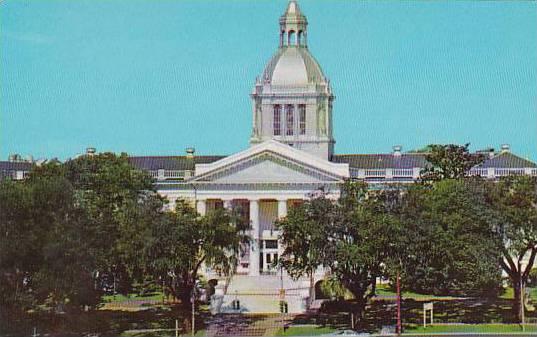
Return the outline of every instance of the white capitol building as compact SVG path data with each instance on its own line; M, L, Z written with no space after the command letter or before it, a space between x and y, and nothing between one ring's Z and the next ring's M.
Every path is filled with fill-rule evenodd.
M396 183L411 183L419 178L421 170L428 165L425 153L405 153L400 146L394 146L393 152L384 154L336 154L332 118L334 97L329 81L308 48L308 22L295 1L290 1L279 21L279 47L255 82L251 95L252 105L252 133L246 150L227 156L197 156L192 148L183 156L133 156L128 159L136 168L148 171L155 179L158 192L169 199L172 209L177 199L190 200L201 215L217 207L233 208L239 205L251 223L252 243L241 258L236 274L228 285L208 269L204 271L207 278L218 279L216 311L234 310L230 304L235 298L241 301L241 311L258 312L278 312L279 290L283 286L290 313L305 311L305 300L309 295L309 280L293 280L271 267L282 251L274 225L275 220L286 216L288 208L321 192L332 198L338 198L340 185L346 179L361 180L377 188ZM498 152L491 148L479 152L486 154L486 161L471 169L470 173L493 179L509 175L537 175L537 164L512 153L505 143ZM0 178L23 179L35 163L33 159L23 160L17 155L11 155L9 161L0 161ZM324 277L323 271L319 270L314 278L317 283Z
M214 310L221 311L231 310L230 301L240 299L242 311L257 312L278 312L278 295L281 285L285 288L290 313L304 311L308 293L309 280L292 281L284 275L282 284L279 271L273 270L272 266L282 249L278 242L278 233L273 226L275 220L286 216L288 208L322 190L329 197L338 198L340 184L346 179L362 180L380 187L392 183L407 183L415 181L427 163L423 153L403 153L400 146L395 146L393 153L364 155L360 154L340 155L334 153L334 138L332 118L334 97L330 84L318 63L308 49L308 23L295 0L290 2L280 19L279 47L255 82L251 95L252 105L252 130L249 149L227 156L196 156L193 149L188 149L185 156L151 157L130 157L131 162L138 168L150 171L156 181L158 192L170 200L171 208L177 199L191 200L201 215L217 207L231 208L240 205L251 222L253 243L242 257L237 272L227 287L219 281L221 301ZM499 152L487 148L487 161L472 169L472 173L491 178L514 174L537 174L537 165L511 153L508 146L504 145ZM205 270L207 278L218 278L209 270ZM316 276L316 281L322 279L323 273L320 269Z

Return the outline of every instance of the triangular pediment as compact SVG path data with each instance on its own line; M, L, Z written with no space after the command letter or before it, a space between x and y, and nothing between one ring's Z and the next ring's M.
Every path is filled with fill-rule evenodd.
M256 146L213 163L196 165L196 174L191 181L202 182L227 183L233 184L240 183L305 183L336 182L341 181L348 176L348 165L332 163L313 156L284 144L273 141L269 141Z

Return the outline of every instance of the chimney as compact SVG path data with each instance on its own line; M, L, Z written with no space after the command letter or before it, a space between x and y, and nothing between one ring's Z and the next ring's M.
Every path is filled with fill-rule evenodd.
M401 156L402 152L402 146L400 145L396 145L392 147L393 151L393 155L396 156Z
M191 147L190 147L186 149L186 157L191 159L194 158L195 148Z
M494 148L490 148L489 151L489 157L490 159L494 157L495 155L495 153Z
M510 145L508 144L502 144L501 147L501 153L509 153L510 151Z
M91 156L95 155L96 151L96 148L92 147L88 147L87 149L86 147L86 155Z

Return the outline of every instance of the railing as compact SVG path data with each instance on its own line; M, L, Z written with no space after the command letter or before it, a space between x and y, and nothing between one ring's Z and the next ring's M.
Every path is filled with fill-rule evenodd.
M182 170L152 170L148 171L151 177L158 180L169 180L167 179L176 180L180 180L184 179L186 175L186 171Z
M393 169L393 176L396 177L413 177L413 169Z
M469 171L469 175L473 176L477 176L486 177L488 176L488 169L486 168L473 168Z
M384 169L368 169L366 170L365 171L365 176L366 178L371 177L384 177L386 174L386 170Z
M515 168L495 168L494 171L494 175L497 177L507 176L520 175L524 175L525 173L525 169Z
M350 168L351 177L355 178L359 178L372 180L383 179L387 177L387 169L366 169ZM187 171L183 170L152 170L148 171L151 177L158 180L184 180L187 175ZM528 175L537 176L537 168L493 168L491 173L496 177L523 175L527 174ZM395 179L400 178L414 178L414 169L392 169L391 177ZM489 168L473 168L469 171L469 175L474 176L489 177ZM24 172L24 178L28 173L29 172Z
M184 178L185 176L185 171L173 170L165 170L164 173L164 177L166 178L177 179Z

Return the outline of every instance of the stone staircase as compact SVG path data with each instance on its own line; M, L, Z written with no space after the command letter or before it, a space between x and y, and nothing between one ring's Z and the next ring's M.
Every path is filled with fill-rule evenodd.
M252 276L244 275L236 275L231 278L226 290L224 282L220 282L213 300L212 307L213 314L220 313L260 313L267 314L280 312L280 308L282 281L285 292L284 300L288 303L288 313L300 313L306 310L305 304L307 296L309 295L309 282L306 280L293 281L290 277L284 275L283 279L275 275ZM233 301L238 301L240 305L240 309L233 308Z

